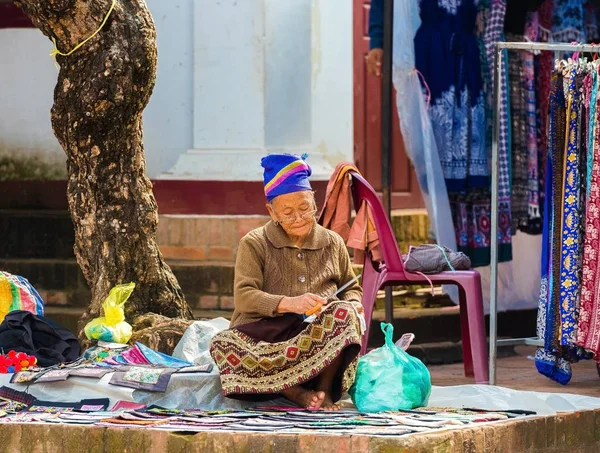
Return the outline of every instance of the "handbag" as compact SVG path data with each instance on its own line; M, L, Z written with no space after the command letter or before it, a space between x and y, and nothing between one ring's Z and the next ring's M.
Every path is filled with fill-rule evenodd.
M468 270L471 268L471 261L468 256L461 252L456 252L436 244L424 244L417 246L411 246L404 260L404 264L405 270L412 273L435 274L445 271Z

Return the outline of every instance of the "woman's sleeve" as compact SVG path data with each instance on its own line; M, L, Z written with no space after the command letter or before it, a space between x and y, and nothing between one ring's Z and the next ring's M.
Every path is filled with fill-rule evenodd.
M370 42L369 49L379 48L383 48L383 38L384 16L384 0L372 0L371 3L369 13L369 32Z
M338 287L342 286L353 279L356 275L353 269L351 260L347 249L343 240L340 236L336 236L337 240L336 242L337 254L339 257L340 279ZM351 300L362 301L362 290L358 281L356 281L342 293L338 295L338 299L347 301Z
M234 286L234 303L237 310L252 317L273 317L278 316L277 308L281 300L284 296L269 294L262 291L263 283L264 256L265 256L264 244L248 236L243 238L240 242L237 253L235 269Z

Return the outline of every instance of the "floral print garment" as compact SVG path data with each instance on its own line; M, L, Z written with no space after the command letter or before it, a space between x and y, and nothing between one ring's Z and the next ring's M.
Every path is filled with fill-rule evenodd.
M422 74L431 92L430 115L453 213L458 250L466 253L470 257L474 267L489 264L490 220L490 174L486 143L486 124L479 42L476 37L476 21L479 10L477 0L422 0L420 4L421 26L415 35L416 67ZM510 232L508 242L500 242L500 261L510 260Z

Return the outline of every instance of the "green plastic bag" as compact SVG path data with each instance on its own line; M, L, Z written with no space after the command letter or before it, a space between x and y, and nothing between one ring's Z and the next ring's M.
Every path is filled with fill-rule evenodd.
M132 336L132 327L129 323L125 322L124 305L127 300L135 288L135 283L133 283L118 285L112 288L108 296L103 303L104 316L92 320L85 326L84 331L88 339L126 344Z
M381 328L385 336L385 345L367 354L359 359L355 381L349 391L351 397L358 410L362 412L376 412L385 411L408 410L427 405L431 390L431 381L429 372L423 363L418 359L411 356L393 343L393 328L391 324L381 323Z

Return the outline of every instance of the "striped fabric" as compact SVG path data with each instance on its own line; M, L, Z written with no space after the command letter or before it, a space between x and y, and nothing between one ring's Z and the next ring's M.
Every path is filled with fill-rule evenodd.
M3 321L5 316L10 312L18 310L28 311L42 317L44 313L44 303L40 295L30 283L25 278L5 272L0 272L0 322Z
M304 171L308 171L308 165L302 160L298 160L291 163L280 170L265 186L265 194L267 197L272 193L286 180L291 176L297 173Z

